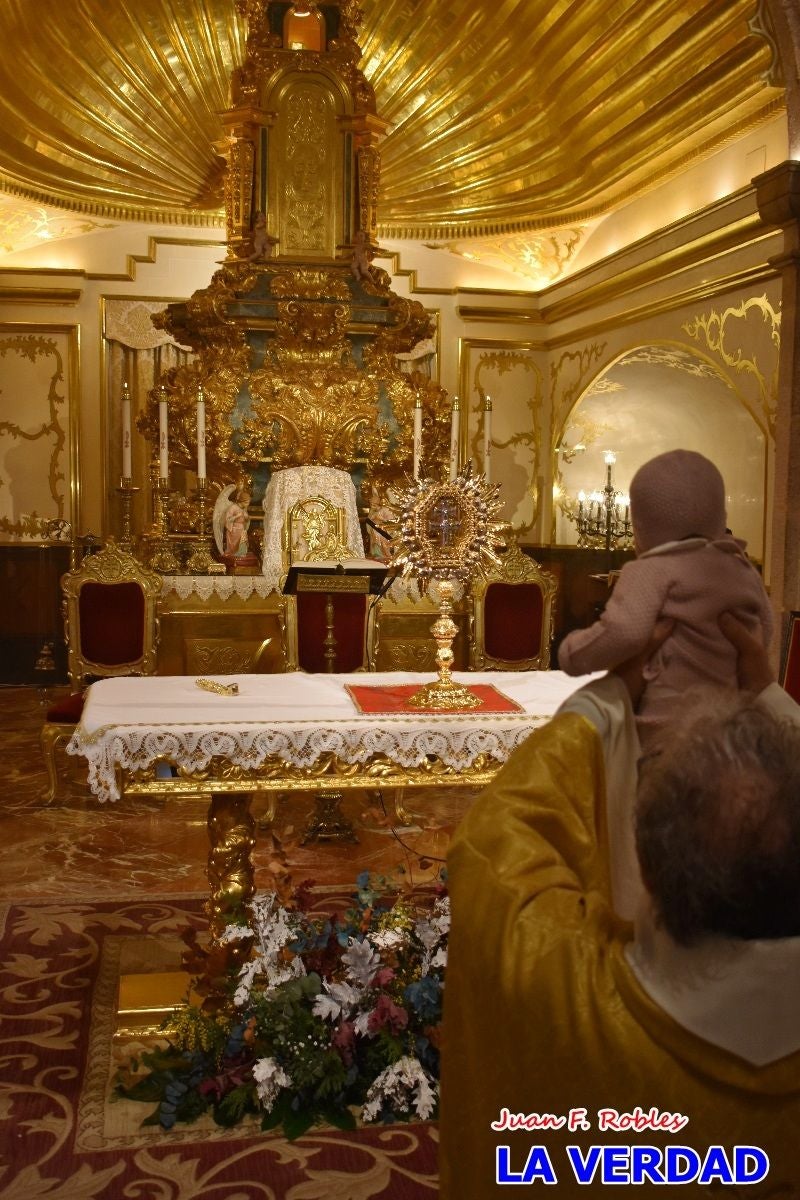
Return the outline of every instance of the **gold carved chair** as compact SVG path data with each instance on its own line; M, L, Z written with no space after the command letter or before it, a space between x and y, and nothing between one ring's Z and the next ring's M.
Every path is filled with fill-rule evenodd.
M549 668L557 585L554 577L521 551L509 530L500 568L493 572L488 572L473 582L471 596L470 631L470 669L475 670L533 670Z
M84 559L79 566L62 576L61 583L68 664L72 694L49 709L41 735L41 743L49 780L48 801L55 799L58 783L55 756L57 746L68 741L82 713L85 686L94 679L117 676L154 674L155 670L158 633L157 607L162 585L161 577L110 540L101 551Z
M369 663L369 629L375 629L372 617L373 607L364 593L326 590L322 581L318 590L283 596L282 624L286 669L319 672L330 670L345 672L364 669ZM318 495L298 501L287 511L283 533L283 559L286 572L292 564L316 562L325 563L353 560L353 552L347 545L345 512L323 496Z

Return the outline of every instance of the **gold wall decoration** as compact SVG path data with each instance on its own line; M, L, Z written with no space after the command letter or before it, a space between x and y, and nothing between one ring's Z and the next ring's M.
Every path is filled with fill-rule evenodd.
M741 394L746 406L758 424L774 437L775 418L777 405L781 315L764 296L747 298L735 307L698 315L681 327L689 336L706 347L712 356L738 377Z
M542 373L529 351L498 350L480 352L474 367L471 394L478 396L478 406L472 410L470 448L473 461L481 465L485 397L490 395L492 404L492 475L503 480L502 502L504 515L518 535L528 533L536 523L541 500L538 479L540 467L544 402ZM505 430L513 431L503 437Z
M476 238L455 243L449 247L452 253L470 260L485 263L512 271L516 274L530 280L537 288L543 288L560 278L577 254L592 227L583 225L538 233L534 231L497 238Z
M76 463L76 407L77 338L73 327L0 325L0 400L5 419L0 420L0 535L10 540L45 539L47 522L54 520L77 521L79 496Z

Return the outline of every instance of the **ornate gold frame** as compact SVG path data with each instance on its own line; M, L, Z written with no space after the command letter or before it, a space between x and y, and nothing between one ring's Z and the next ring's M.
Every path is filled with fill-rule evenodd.
M158 615L158 602L162 588L161 576L145 567L132 555L122 550L111 537L103 550L84 559L78 568L65 574L61 581L65 630L68 653L68 669L73 688L80 688L89 676L113 677L135 674L151 674L155 672L159 628ZM91 661L81 651L80 628L80 592L84 585L90 582L108 585L123 583L135 583L141 588L144 600L144 629L142 654L133 661L113 666Z
M500 568L484 574L473 582L471 593L470 636L470 669L475 670L546 670L550 664L550 650L554 629L555 599L557 591L557 579L531 558L523 553L512 534L509 538L507 552L500 556ZM540 653L532 658L511 661L488 656L485 650L485 606L488 589L494 583L520 584L535 583L542 592L542 636Z
M344 511L322 495L305 498L295 503L287 512L284 524L282 549L284 565L287 569L293 561L313 560L324 561L335 561L352 557L346 543ZM295 529L299 524L306 550L300 559L296 557L293 548L293 538Z
M84 559L80 566L61 577L65 631L68 653L68 668L73 689L82 689L88 675L107 677L135 674L151 674L155 673L159 626L157 607L162 587L161 577L143 566L131 555L122 550L111 538L104 549ZM104 584L133 582L141 586L144 598L144 630L142 655L133 662L114 666L92 662L81 653L79 602L81 588L89 581ZM45 721L39 737L48 777L47 803L53 802L58 788L58 778L55 761L56 748L71 738L76 725L68 721Z

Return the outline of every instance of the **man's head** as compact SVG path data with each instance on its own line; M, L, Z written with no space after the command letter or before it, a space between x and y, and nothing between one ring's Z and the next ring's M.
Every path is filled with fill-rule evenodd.
M733 699L720 694L696 711L682 728L672 729L663 750L645 761L641 771L636 816L637 847L644 880L651 895L659 923L681 944L689 945L708 935L747 939L800 936L800 726L778 719L741 693Z
M635 474L630 485L631 516L637 551L641 553L664 543L695 535L713 539L724 535L726 524L725 489L721 474L712 462L697 452L680 449L659 455L645 463Z

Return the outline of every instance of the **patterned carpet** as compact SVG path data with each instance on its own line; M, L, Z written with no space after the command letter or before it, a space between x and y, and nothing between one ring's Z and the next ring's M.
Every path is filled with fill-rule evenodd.
M141 951L142 938L149 940L151 964L165 966L185 926L204 927L201 899L151 899L143 901L64 904L41 902L7 905L2 910L0 997L3 1010L2 1056L6 1068L0 1087L0 1110L3 1125L0 1191L5 1200L115 1200L119 1197L153 1200L427 1200L436 1195L436 1127L430 1124L368 1128L347 1132L320 1128L290 1144L283 1137L243 1126L224 1131L206 1120L168 1132L142 1125L150 1106L111 1098L113 1074L136 1047L133 1042L115 1043L117 983L125 963Z
M435 1125L385 1126L348 1132L320 1128L291 1144L279 1135L198 1125L170 1131L141 1126L149 1106L111 1100L111 1078L132 1047L114 1041L118 980L127 963L145 958L147 968L176 960L179 933L187 924L202 928L207 836L204 804L135 799L100 806L86 788L84 763L59 756L60 790L54 803L45 803L46 777L38 741L45 708L55 698L28 687L0 689L0 942L0 1038L4 1068L0 1082L0 1194L4 1200L324 1200L428 1200L437 1193ZM297 796L280 802L274 826L262 830L254 855L257 886L267 886L276 836L294 880L313 879L322 904L349 890L362 869L390 875L398 870L422 885L437 874L453 828L471 799L469 792L430 791L406 798L407 808L418 813L417 829L394 832L377 804L361 792L348 795L344 807L358 834L358 843L302 844L302 835L313 813L313 796Z

